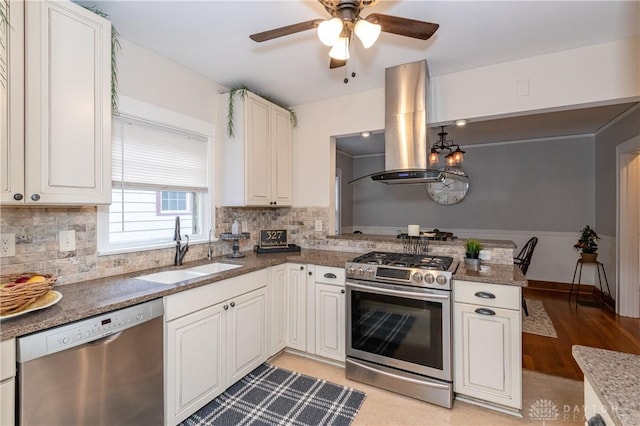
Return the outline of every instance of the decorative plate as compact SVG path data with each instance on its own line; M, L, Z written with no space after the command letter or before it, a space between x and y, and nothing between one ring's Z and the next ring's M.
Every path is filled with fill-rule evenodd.
M0 320L2 320L18 316L34 311L46 308L55 305L62 299L62 295L59 291L51 290L49 292L20 311L4 315L0 315Z

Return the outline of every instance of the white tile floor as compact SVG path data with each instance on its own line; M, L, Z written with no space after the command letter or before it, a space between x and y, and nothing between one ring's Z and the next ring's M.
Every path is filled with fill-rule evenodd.
M483 425L543 424L541 419L534 420L531 415L531 408L549 401L547 416L555 416L555 421L549 423L556 425L584 425L582 406L583 400L583 382L551 376L527 370L523 371L523 417L519 418L455 400L453 409L448 409L346 379L343 368L338 367L297 355L286 353L282 353L270 361L273 365L298 372L360 390L368 394L354 422L353 426L364 425Z

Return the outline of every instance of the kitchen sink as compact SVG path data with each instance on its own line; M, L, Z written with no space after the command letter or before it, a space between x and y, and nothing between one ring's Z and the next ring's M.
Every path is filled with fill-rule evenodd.
M209 275L240 267L240 265L221 263L217 262L187 269L166 271L139 276L134 278L163 284L171 284Z

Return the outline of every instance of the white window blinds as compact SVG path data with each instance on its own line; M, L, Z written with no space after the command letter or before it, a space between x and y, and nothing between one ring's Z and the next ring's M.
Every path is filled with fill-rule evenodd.
M207 139L201 136L127 118L119 117L113 120L112 171L112 180L125 188L156 188L201 192L207 191L208 182L207 175Z

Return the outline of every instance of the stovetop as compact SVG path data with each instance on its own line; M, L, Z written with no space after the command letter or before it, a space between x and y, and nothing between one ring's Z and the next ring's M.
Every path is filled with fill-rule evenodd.
M370 252L354 259L352 263L358 263L378 265L435 270L445 271L449 269L453 261L453 257L416 254L399 253L389 252Z

